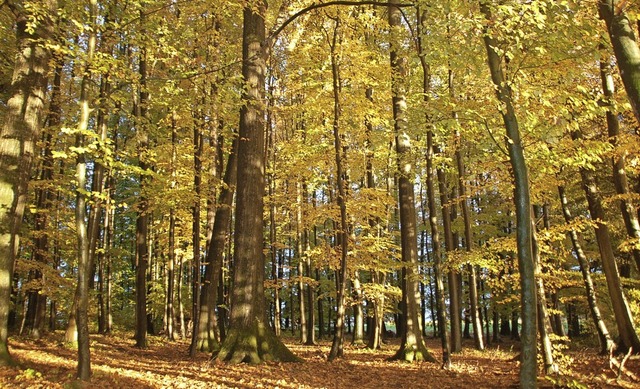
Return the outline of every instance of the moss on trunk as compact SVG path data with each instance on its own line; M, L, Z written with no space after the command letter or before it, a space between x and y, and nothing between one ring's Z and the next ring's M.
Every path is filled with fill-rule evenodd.
M286 362L302 362L303 360L292 353L272 331L261 321L256 319L251 327L239 328L231 328L218 353L214 355L214 359L230 363L249 363L256 364L269 361Z
M400 349L388 360L397 360L409 362L437 362L436 358L430 353L424 344L419 344L407 342L406 341L402 343Z

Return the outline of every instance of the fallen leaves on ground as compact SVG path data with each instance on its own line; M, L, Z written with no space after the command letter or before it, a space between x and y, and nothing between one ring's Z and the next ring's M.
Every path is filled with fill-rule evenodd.
M302 363L266 363L258 365L241 364L232 365L211 361L210 355L201 352L193 359L188 356L188 340L170 342L159 337L150 337L150 347L146 349L135 349L129 335L91 335L92 380L86 383L75 382L77 350L66 348L59 340L61 334L52 334L45 339L37 340L14 338L10 340L11 353L21 366L13 368L0 367L0 387L15 388L66 388L70 387L103 388L367 388L391 387L396 388L509 388L518 386L518 371L517 350L507 343L492 347L484 351L473 350L470 342L463 351L453 355L453 367L449 370L442 370L439 364L427 363L406 363L387 360L398 347L397 341L386 344L382 350L372 351L364 348L346 347L344 358L331 362L325 360L331 344L326 340L315 346L302 346L293 339L285 340L289 348L306 361ZM571 372L559 377L539 378L539 387L581 387L632 388L634 384L610 369L608 356L600 356L590 349L569 352L574 361L570 368ZM428 346L436 358L441 359L438 340L428 340ZM625 364L630 371L640 371L640 361L635 357Z

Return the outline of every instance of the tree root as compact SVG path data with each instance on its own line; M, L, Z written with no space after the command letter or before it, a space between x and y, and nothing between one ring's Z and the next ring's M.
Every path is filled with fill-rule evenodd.
M256 320L253 325L249 327L230 329L228 334L220 349L213 357L213 359L233 364L242 363L246 363L257 364L268 361L289 362L301 362L302 359L293 354L272 331L264 326L264 324Z

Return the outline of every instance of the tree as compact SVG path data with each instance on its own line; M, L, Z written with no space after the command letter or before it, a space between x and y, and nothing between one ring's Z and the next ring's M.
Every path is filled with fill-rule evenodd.
M400 33L402 26L400 8L394 5L398 1L392 1L388 8L388 19L391 30L390 45L391 82L394 126L398 171L398 201L400 212L400 226L403 268L402 269L403 321L400 348L392 358L409 361L426 361L435 362L435 358L430 354L424 343L420 317L420 298L418 284L418 272L416 211L413 185L415 173L411 163L411 141L407 131L406 90L402 80L407 74L407 60L401 52Z
M340 57L337 51L341 33L340 29L341 19L337 16L330 42L331 56L333 103L333 135L336 165L337 202L340 210L340 221L339 228L336 232L340 255L340 268L336 273L337 289L337 313L335 329L332 345L328 358L330 361L343 356L344 331L347 285L347 264L349 232L349 228L347 220L345 170L346 159L344 141L341 132L341 95L342 83L340 75ZM327 32L327 40L330 37Z
M20 229L25 207L27 203L28 187L35 150L35 143L40 138L50 57L51 53L45 41L53 35L55 22L54 18L57 2L53 0L6 2L16 16L16 27L17 51L10 90L11 90L0 138L0 365L14 364L8 349L8 319L10 307L11 288L15 261L20 243Z
M232 290L229 332L215 358L233 363L246 362L257 363L268 360L281 361L295 361L299 359L288 350L269 328L266 314L263 283L264 277L263 231L264 153L264 91L267 56L265 22L266 2L261 1L253 7L246 7L243 12L242 67L242 74L245 84L243 95L244 103L240 112L238 160L237 199L234 242L234 259L235 267Z
M609 37L616 57L619 70L627 95L632 106L636 119L640 122L640 49L637 43L633 26L625 11L627 0L598 0L598 10L600 18L604 20Z
M516 213L518 267L520 274L522 321L522 332L521 337L522 343L520 375L520 385L524 388L532 388L537 386L536 337L536 319L537 315L536 302L536 290L532 241L533 237L528 172L517 119L513 103L512 90L505 76L503 59L497 51L500 46L500 41L490 27L496 22L492 15L492 3L488 1L480 1L480 8L487 21L483 35L491 78L495 86L497 98L501 105L501 113L506 131L510 162L515 186L515 194L514 198Z

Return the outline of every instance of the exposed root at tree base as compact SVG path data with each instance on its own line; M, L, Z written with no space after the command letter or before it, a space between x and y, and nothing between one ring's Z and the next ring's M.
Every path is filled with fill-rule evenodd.
M250 327L240 328L230 330L225 340L222 344L219 351L212 359L230 363L250 363L255 364L269 361L286 362L301 362L302 359L293 354L271 330L267 328L261 323L256 321L254 325Z
M389 360L398 360L408 362L430 362L434 363L437 362L436 358L432 355L424 345L410 344L403 343L400 348Z

